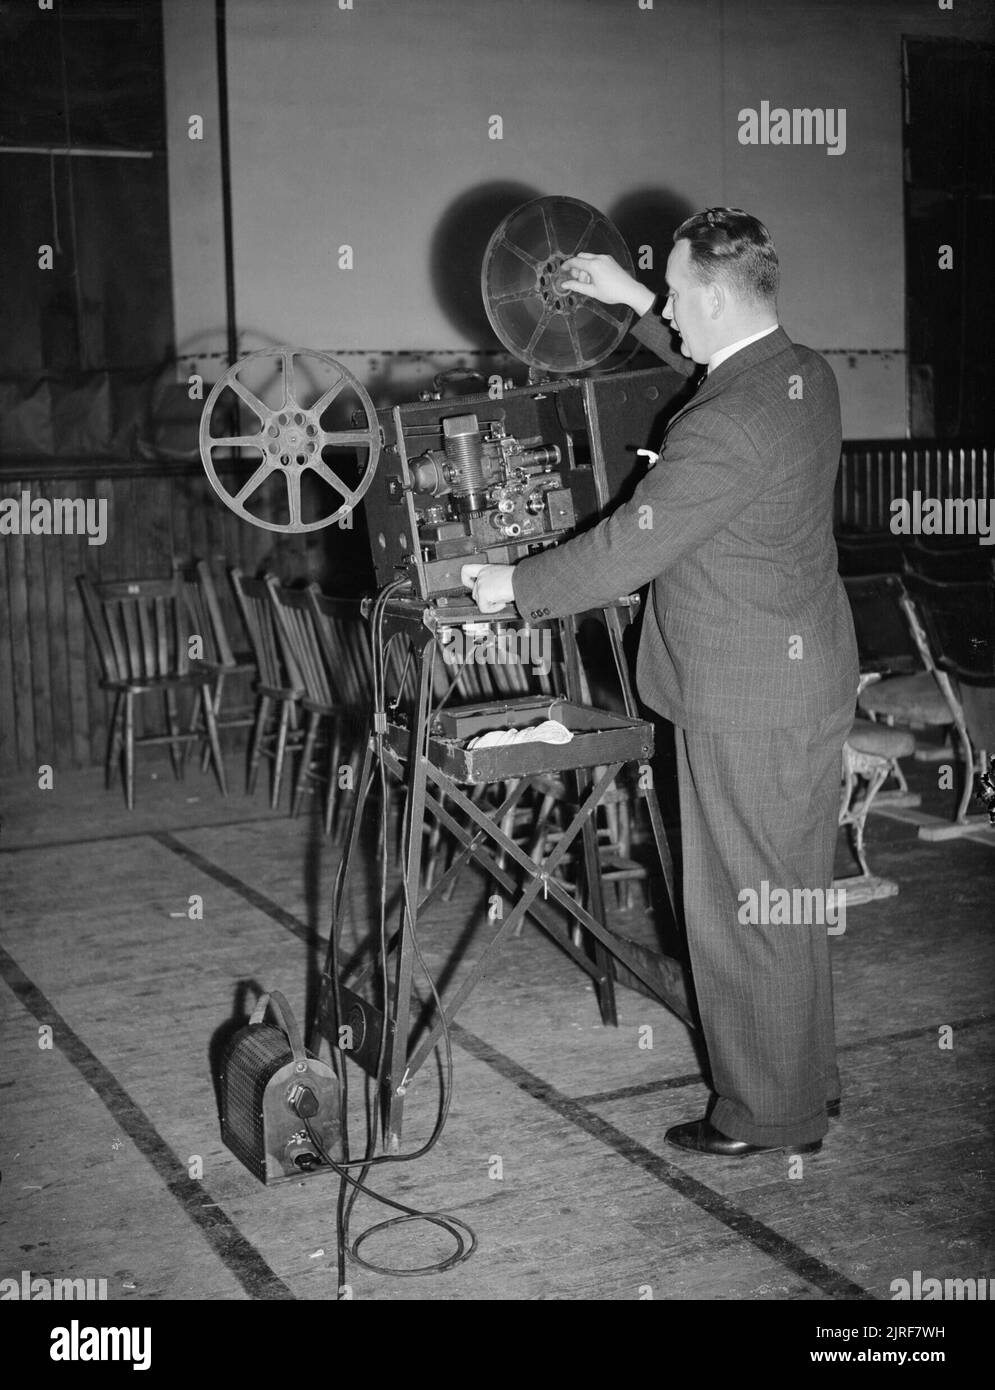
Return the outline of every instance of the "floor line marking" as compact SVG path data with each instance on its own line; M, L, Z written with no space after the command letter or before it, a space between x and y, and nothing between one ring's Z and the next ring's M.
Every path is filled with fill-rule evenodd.
M26 1010L42 1024L52 1027L55 1045L89 1085L124 1132L155 1171L168 1191L251 1299L294 1300L296 1296L219 1205L208 1205L213 1197L198 1179L193 1179L141 1107L94 1052L83 1041L45 995L4 948L0 946L0 974Z
M735 1204L590 1111L579 1101L569 1098L455 1022L450 1029L454 1041L531 1096L667 1186L812 1285L839 1299L872 1300L875 1295L749 1215ZM299 937L308 931L306 924L203 856L164 833L153 837L243 897Z
M584 1094L571 1097L577 1104L588 1106L636 1097L661 1091L680 1089L705 1083L701 1073L688 1073L681 1075L639 1083L606 1091ZM850 1053L890 1043L919 1040L934 1033L936 1029L927 1025L837 1044L837 1053ZM955 1030L966 1030L985 1026L995 1021L995 1015L982 1015L953 1022L948 1025Z
M26 844L5 846L0 843L0 856L39 851L46 851L146 837L154 837L158 832L152 828L135 829L75 839L43 841ZM235 828L247 825L284 823L284 818L275 814L264 814L232 821L212 822L195 825L184 825L175 827L175 832L184 834L215 829Z
M875 1300L875 1295L758 1220L719 1193L564 1094L455 1022L450 1030L454 1042L529 1095L642 1170L798 1276L834 1298L852 1300Z

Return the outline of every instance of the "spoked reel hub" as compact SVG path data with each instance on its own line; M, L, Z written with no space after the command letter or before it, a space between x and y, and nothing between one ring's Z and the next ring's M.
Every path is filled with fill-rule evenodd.
M202 414L199 439L202 463L212 487L227 507L243 519L265 529L287 533L310 532L328 527L353 510L371 484L379 457L380 437L373 401L357 378L330 355L307 348L272 348L250 354L227 369L209 394ZM212 422L225 412L216 409L226 392L232 393L233 414L238 401L253 413L258 427L242 434L212 435ZM304 520L304 481L308 474L324 483L343 500L335 511L311 520ZM324 428L322 421L342 393L349 392L360 405L353 418L363 417L356 428ZM244 463L244 453L249 452L248 475L233 492L217 473L224 451L226 468ZM244 380L263 376L268 365L278 366L283 380L253 390ZM345 455L333 456L339 471L329 465L325 452L338 449L353 450L356 462L348 467L349 479L343 478ZM271 520L249 509L250 504L260 505L264 484L267 509L286 519ZM242 458L231 459L231 450L238 450ZM262 398L277 396L275 405ZM274 474L282 487L273 486Z
M331 355L307 348L268 348L252 353L228 368L210 392L202 414L199 438L201 459L212 488L230 510L253 525L276 532L303 533L331 526L353 510L372 484L380 453L381 438L374 404L359 380ZM557 196L528 201L505 217L491 237L482 263L481 284L486 313L497 337L516 358L540 372L567 374L595 367L620 347L634 316L626 305L609 305L565 289L564 262L581 252L610 255L632 275L633 262L621 234L601 212L581 200ZM224 419L244 419L246 406L253 417L246 432L212 433ZM333 511L314 517L329 488L339 500ZM222 480L240 474L234 488ZM353 428L342 427L341 418L350 420ZM350 396L355 409L345 409Z
M589 297L563 290L563 282L572 278L562 271L563 262L582 251L610 255L632 275L633 264L625 242L616 228L600 211L577 199L558 196L535 199L514 210L499 225L490 239L482 265L481 286L486 313L497 337L512 354L532 367L563 373L587 369L599 364L620 345L633 319L632 310L623 305L605 305Z

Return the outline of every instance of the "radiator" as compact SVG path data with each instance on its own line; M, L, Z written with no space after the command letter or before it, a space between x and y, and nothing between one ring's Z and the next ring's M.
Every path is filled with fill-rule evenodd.
M900 498L911 500L913 492L942 500L949 498L995 499L995 452L992 445L974 442L913 440L871 440L844 442L835 496L835 524L837 530L888 531L893 500Z

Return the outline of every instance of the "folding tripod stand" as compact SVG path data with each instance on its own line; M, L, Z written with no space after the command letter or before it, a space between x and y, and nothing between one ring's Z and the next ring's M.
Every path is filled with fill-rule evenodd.
M436 1009L419 1036L411 1029L411 995L418 931L425 911L471 860L517 903L499 920L471 970L442 1006L450 1023L480 978L492 967L498 949L527 913L595 983L603 1022L618 1023L610 958L614 956L680 1017L692 1023L682 967L676 960L620 938L606 928L595 811L623 766L631 760L646 764L653 752L653 725L639 719L622 646L620 609L632 606L626 599L603 610L627 714L625 718L586 705L574 618L558 619L564 658L564 697L534 696L433 712L433 670L441 629L482 619L473 604L426 607L423 601L395 597L384 604L384 646L399 637L407 641L416 671L416 696L409 724L388 715L380 730L369 728L333 905L332 934L317 1007L316 1030L379 1080L384 1149L398 1152L405 1094L410 1081L437 1046L444 1027ZM405 787L408 838L405 850L401 925L386 948L394 964L383 1007L370 1003L359 990L378 975L376 942L371 960L347 987L338 977L338 946L348 881L358 854L363 813L378 761ZM537 778L552 772L571 772L576 778L577 808L554 848L541 862L527 854L501 826ZM560 746L537 742L468 749L468 736L490 728L530 725L545 717L559 719L574 731L573 740ZM428 813L462 846L445 872L422 893L421 827ZM671 907L674 903L673 870L655 789L644 789L655 846ZM581 843L586 903L570 894L554 873L579 835ZM464 786L514 782L498 808L487 811L466 793ZM592 953L578 946L554 905L579 925ZM486 846L490 839L521 872L517 880Z

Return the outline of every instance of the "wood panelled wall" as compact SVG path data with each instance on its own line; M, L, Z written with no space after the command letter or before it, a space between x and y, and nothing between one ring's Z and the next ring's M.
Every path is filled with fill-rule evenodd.
M107 536L104 545L89 545L86 535L0 535L0 774L34 769L45 763L61 769L102 762L111 703L100 687L99 666L78 593L76 577L83 573L97 581L169 575L175 560L207 559L237 646L246 647L226 571L236 565L249 575L266 566L286 582L321 576L320 550L301 536L285 537L242 522L212 492L200 464L122 463L60 465L53 461L33 469L10 462L0 468L0 498L93 498L107 501Z
M215 496L198 462L45 463L0 463L0 498L94 498L107 500L107 539L104 545L89 545L85 535L0 535L0 774L51 764L56 769L102 762L110 704L99 684L99 668L75 583L79 573L104 581L169 575L175 560L205 559L209 563L237 647L246 645L226 574L235 565L251 575L265 568L287 583L316 580L326 593L347 595L367 591L374 585L361 508L351 533L333 527L301 537L265 531L239 519ZM994 495L992 449L965 445L939 446L911 440L846 444L836 497L837 524L887 527L890 498L917 486L934 495Z

